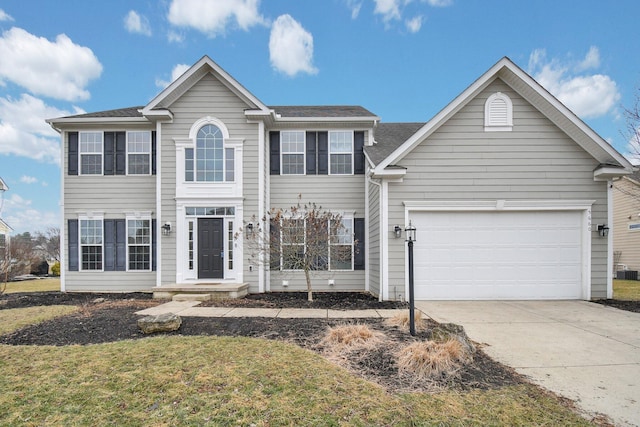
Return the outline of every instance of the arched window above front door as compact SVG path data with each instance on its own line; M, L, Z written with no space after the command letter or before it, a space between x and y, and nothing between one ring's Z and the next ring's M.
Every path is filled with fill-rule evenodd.
M195 135L194 148L185 148L185 180L199 182L233 182L235 177L235 149L225 147L225 138L226 130L221 129L218 125L211 123L207 123L199 127Z

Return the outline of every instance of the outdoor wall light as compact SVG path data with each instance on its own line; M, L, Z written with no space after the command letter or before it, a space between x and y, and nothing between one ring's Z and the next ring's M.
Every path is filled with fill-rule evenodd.
M412 225L411 220L408 225L405 229L406 235L406 242L415 242L416 240L416 228Z
M395 224L394 230L394 234L395 238L400 238L402 234L402 230L400 226L396 225Z
M602 237L607 237L609 232L609 227L605 224L598 224L597 227L598 234Z
M254 228L254 224L252 223L248 223L247 226L247 231L249 234L253 234Z
M171 224L172 223L168 222L164 224L163 224L161 228L162 228L162 234L167 236L170 235L172 228Z

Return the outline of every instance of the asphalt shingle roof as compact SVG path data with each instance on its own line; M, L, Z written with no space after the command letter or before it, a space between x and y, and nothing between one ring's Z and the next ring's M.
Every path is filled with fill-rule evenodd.
M370 160L376 165L380 163L399 147L421 128L426 124L422 122L414 123L379 123L375 129L374 134L374 138L377 143L372 146L366 146L364 149Z
M125 108L102 111L82 114L63 117L64 118L113 118L142 117L142 114L138 111L144 108L144 106L138 106L136 107L129 107Z
M374 117L375 114L360 106L269 106L269 108L274 110L282 117L288 117L293 118L297 117L304 118L331 117L351 117L355 118L364 117Z

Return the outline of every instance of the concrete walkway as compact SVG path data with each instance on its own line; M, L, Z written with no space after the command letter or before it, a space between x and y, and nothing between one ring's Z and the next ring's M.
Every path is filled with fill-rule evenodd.
M286 318L312 318L335 319L372 318L390 318L407 310L341 310L319 309L299 309L285 308L281 309L261 308L247 308L243 307L239 308L223 307L198 307L201 303L197 301L172 301L161 305L136 312L139 315L156 315L166 313L173 313L185 317L253 317Z
M450 322L462 325L471 339L477 342L486 344L484 351L495 360L510 366L545 388L576 401L579 407L589 413L601 413L607 415L619 426L640 426L640 313L632 313L584 301L488 301L436 302L416 302L417 307L438 322Z

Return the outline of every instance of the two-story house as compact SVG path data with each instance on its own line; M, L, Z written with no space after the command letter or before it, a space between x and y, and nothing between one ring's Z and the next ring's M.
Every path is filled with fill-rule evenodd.
M346 233L326 249L352 252L351 262L328 263L314 277L314 290L368 291L385 299L404 299L408 288L404 227L411 222L417 229L415 281L417 299L586 299L607 297L611 291L611 237L602 237L597 229L611 223L610 179L631 173L630 163L548 92L507 58L502 59L427 123L387 123L360 106L266 106L206 55L145 106L50 119L49 123L61 133L63 198L62 205L63 291L151 291L156 292L207 283L230 284L248 283L250 293L306 289L302 272L286 270L285 264L271 269L268 262L254 263L237 232L272 208L295 206L299 196L341 215Z

